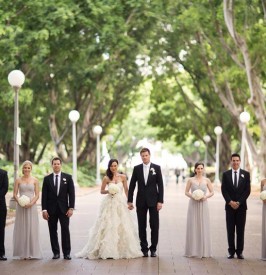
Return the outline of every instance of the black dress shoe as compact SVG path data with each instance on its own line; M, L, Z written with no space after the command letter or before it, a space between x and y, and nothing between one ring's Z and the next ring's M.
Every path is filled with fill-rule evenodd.
M143 257L148 257L148 252L143 252Z
M54 259L59 259L60 258L60 254L53 254L55 255L51 258Z
M67 260L71 260L71 259L70 255L64 255L64 259Z
M151 251L151 257L157 257L157 255L155 251Z
M0 256L0 261L6 261L8 259L3 255Z
M227 257L227 259L233 259L234 258L234 254L229 254Z
M237 257L239 259L244 259L244 258L243 254L238 254Z

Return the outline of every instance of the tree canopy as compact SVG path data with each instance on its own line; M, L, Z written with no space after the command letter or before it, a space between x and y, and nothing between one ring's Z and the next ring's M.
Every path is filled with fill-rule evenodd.
M0 65L1 102L0 153L11 160L13 152L13 92L7 81L7 75L13 69L20 69L26 74L26 81L19 93L20 123L22 130L21 157L39 162L51 140L57 154L67 161L71 161L71 124L68 118L69 111L76 108L81 114L80 120L77 124L78 158L80 162L94 158L95 137L92 132L93 125L100 124L103 128L103 136L120 127L129 114L134 116L129 110L142 100L141 85L149 79L152 84L150 101L145 106L150 113L149 124L157 129L152 134L162 140L174 140L177 145L188 144L187 140L203 140L204 135L209 134L211 138L210 155L214 156L216 137L212 129L219 124L223 129L221 150L222 169L226 168L231 152L240 150L240 134L242 127L239 118L240 113L245 110L251 114L251 119L248 125L246 157L250 168L260 165L261 175L266 176L266 151L264 147L266 135L265 92L265 30L266 7L265 1L235 1L231 0L217 1L197 0L193 1L183 0L156 1L109 0L105 1L61 0L54 2L50 0L17 1L1 1L0 22ZM129 137L125 136L125 150L132 145ZM131 119L130 122L141 127L141 119ZM189 148L182 148L189 154Z

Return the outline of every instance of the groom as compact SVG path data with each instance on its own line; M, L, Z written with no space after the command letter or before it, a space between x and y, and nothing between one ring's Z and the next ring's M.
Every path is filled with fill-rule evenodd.
M156 252L158 240L159 228L159 210L161 210L163 202L163 197L164 189L161 170L160 166L157 165L150 162L150 150L147 148L143 148L140 152L141 157L143 164L138 165L134 167L133 173L131 179L128 194L128 207L131 211L133 208L133 196L137 181L138 185L138 190L136 200L138 223L139 235L141 248L144 257L148 257L148 252L150 249L151 257L157 257ZM147 223L147 212L149 211L150 220L151 236L151 245L148 249L147 235L146 231Z
M61 226L61 237L63 254L65 260L71 260L70 254L71 248L69 226L69 220L73 213L74 206L75 202L75 193L73 180L71 175L61 172L62 160L58 157L54 157L52 163L53 173L45 177L44 176L42 191L42 208L43 218L48 221L49 230L50 236L50 240L53 253L54 254L52 259L60 259L60 251L58 239L57 226L59 219Z

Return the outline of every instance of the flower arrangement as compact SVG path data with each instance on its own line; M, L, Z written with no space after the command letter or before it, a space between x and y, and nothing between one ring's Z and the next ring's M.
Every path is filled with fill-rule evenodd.
M150 167L150 171L152 172L152 175L156 175L155 169L153 167L151 169Z
M112 196L112 197L119 192L119 186L118 188L117 184L112 183L110 184L109 185L108 190L109 194L113 195Z
M18 198L18 202L21 207L23 207L30 203L30 198L28 196L24 195L23 195Z
M262 200L266 200L266 190L265 190L261 192L260 195L260 199Z
M194 190L192 193L192 198L195 200L201 200L204 196L204 192L200 189L196 189L198 190Z

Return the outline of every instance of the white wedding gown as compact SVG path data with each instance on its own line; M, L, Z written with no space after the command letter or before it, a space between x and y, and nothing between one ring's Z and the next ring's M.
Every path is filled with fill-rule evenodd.
M136 227L133 222L130 212L127 207L126 198L123 194L123 183L118 181L119 192L113 196L109 194L104 197L101 204L99 213L96 221L89 232L88 242L82 250L75 255L78 257L92 259L105 259L109 258L116 259L127 258L125 259L141 257L142 255L139 238L136 231Z

